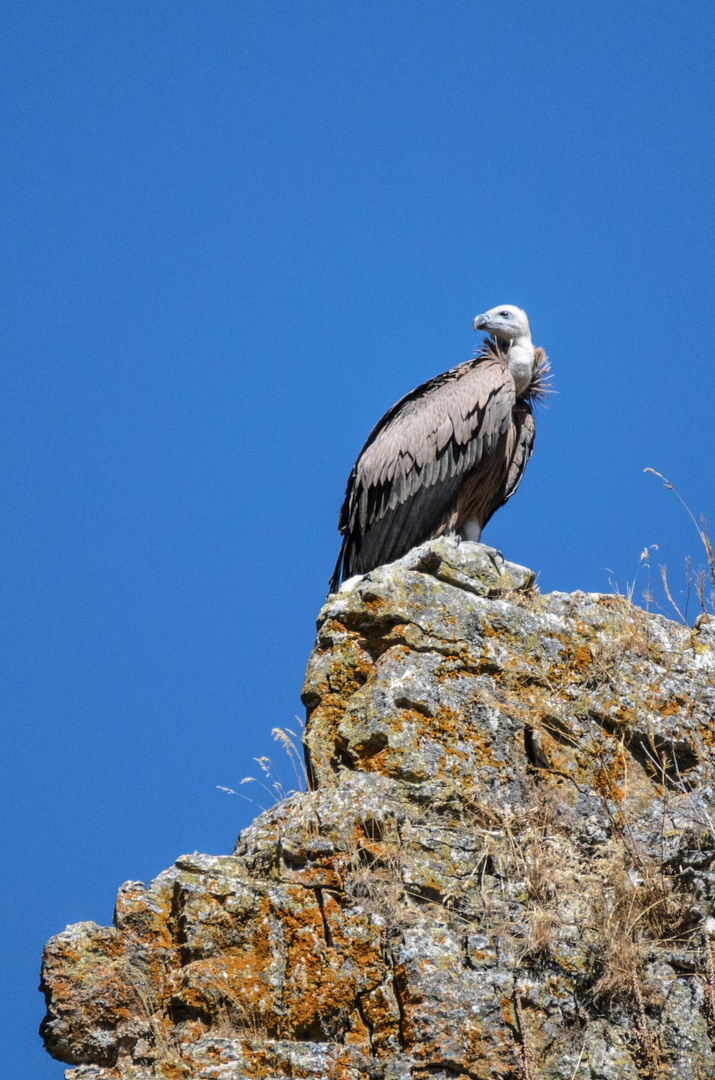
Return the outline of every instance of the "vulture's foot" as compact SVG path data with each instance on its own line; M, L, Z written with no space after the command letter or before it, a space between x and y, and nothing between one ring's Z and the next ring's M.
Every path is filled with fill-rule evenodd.
M498 549L490 547L486 545L482 545L487 555L497 571L501 576L506 561L502 553Z

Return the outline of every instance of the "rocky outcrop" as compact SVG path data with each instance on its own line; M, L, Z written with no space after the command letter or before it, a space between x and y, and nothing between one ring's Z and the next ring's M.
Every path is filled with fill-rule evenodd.
M308 715L305 742L311 789L274 806L241 834L232 856L185 855L148 886L128 882L119 892L113 928L77 923L47 943L42 971L48 1011L42 1030L50 1054L76 1066L65 1074L73 1080L324 1078L331 1080L518 1080L623 1080L645 1076L703 1080L715 1076L715 623L703 617L695 630L646 613L619 596L538 594L531 574L482 546L440 539L362 578L323 607L303 692Z

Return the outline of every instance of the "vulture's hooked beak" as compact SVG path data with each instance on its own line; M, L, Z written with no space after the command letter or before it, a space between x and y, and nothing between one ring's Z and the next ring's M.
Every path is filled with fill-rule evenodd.
M481 314L474 318L473 322L473 327L475 331L480 330L488 329L488 318L486 314Z

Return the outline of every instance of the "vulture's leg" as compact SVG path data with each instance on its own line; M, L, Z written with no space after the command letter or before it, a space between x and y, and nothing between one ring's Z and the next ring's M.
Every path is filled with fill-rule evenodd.
M465 540L478 543L480 540L482 530L479 521L475 518L464 523L459 531L460 537Z

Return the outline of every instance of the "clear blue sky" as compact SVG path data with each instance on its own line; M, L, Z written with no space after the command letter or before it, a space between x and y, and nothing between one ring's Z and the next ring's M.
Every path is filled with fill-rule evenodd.
M552 361L557 394L539 414L536 449L519 494L489 525L484 539L538 572L543 590L626 588L645 545L656 544L678 590L686 554L700 561L697 536L677 502L643 467L657 467L715 524L712 372L715 360L713 35L715 10L710 2L467 2L463 0L257 0L77 2L9 0L0 14L3 165L2 561L3 885L4 1006L1 1075L60 1080L62 1067L45 1056L35 1032L44 1010L36 988L42 942L72 921L110 922L116 888L127 878L148 880L185 851L228 852L253 808L216 790L256 771L253 755L282 756L269 730L293 722L317 614L338 549L337 515L349 469L373 422L405 391L473 353L472 316L503 301L522 305Z

